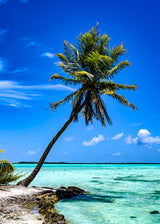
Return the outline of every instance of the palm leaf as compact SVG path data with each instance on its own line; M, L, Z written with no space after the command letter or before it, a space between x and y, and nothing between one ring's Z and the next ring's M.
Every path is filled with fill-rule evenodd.
M123 105L128 106L126 107L131 107L132 109L136 111L137 109L137 107L132 104L128 102L126 98L118 94L113 91L108 91L110 90L106 91L108 90L104 91L104 94L108 95L109 96L110 96L115 99Z
M123 43L119 45L112 48L111 55L111 56L114 61L118 61L118 58L123 55L123 54L127 52L127 50L122 47L124 47L123 44Z
M62 105L60 104L68 102L73 99L74 95L76 95L77 91L75 91L75 92L69 95L60 101L54 103L50 103L50 108L49 106L48 110L49 108L55 111L59 105Z
M76 76L77 74L83 77L87 77L89 80L93 80L93 76L94 77L91 73L84 71L79 71L75 72Z
M60 74L55 73L51 78L50 80L56 79L61 80L63 81L65 85L71 84L70 85L72 84L73 85L79 84L79 82L77 80L73 79L66 78L62 76L58 75Z
M102 95L105 91L109 90L111 91L122 90L131 90L136 91L137 87L136 85L128 85L130 86L122 84L118 84L114 82L105 80L101 80L103 81L99 82L98 87L99 85L99 89L101 92Z
M114 73L115 74L118 74L118 72L125 69L126 67L131 65L129 61L125 60L127 61L124 61L120 63L111 69L107 71L106 75L108 76L106 77L113 78Z

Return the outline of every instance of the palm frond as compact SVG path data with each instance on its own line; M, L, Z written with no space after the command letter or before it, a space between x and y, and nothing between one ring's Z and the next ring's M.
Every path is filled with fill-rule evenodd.
M101 95L102 94L106 91L109 90L109 91L124 90L131 90L136 91L137 87L136 85L132 85L118 84L114 82L105 80L101 80L103 81L99 82L98 86L100 91L101 91Z
M84 95L81 91L78 96L77 96L72 110L71 115L72 116L74 117L73 120L75 122L79 121L78 120L79 107L80 108L82 106L83 102Z
M118 61L118 58L123 55L123 54L127 52L127 50L122 47L124 47L123 44L123 43L119 45L112 48L111 55L112 58L115 62Z
M78 90L73 93L69 95L63 99L59 101L54 103L50 103L50 107L47 109L51 108L50 109L55 111L59 105L62 105L60 104L68 102L73 99L74 95L77 95L75 94L79 91Z
M135 85L131 85L119 84L115 83L116 89L117 90L131 90L136 91L138 87Z
M76 49L71 43L70 45L73 50L75 54L76 60L78 63L79 59L79 53L78 49Z
M65 85L66 85L70 84L71 86L71 84L74 85L79 84L79 83L76 79L72 79L66 78L62 76L58 75L60 74L55 73L53 76L52 75L50 80L57 79L63 81Z
M109 96L110 96L115 99L123 105L128 106L126 107L131 107L132 109L136 111L137 109L137 107L132 104L129 102L128 102L126 98L121 95L118 94L113 91L108 91L110 90L106 91L108 90L104 91L104 94L108 95Z
M97 44L96 49L101 55L108 55L109 56L110 55L110 51L109 44L110 39L108 35L104 33L100 39L100 42Z
M118 72L125 69L126 67L131 65L129 61L127 60L125 61L124 61L120 63L111 69L107 71L106 76L110 78L114 78L113 77L114 74L118 74Z
M61 67L64 72L73 77L74 77L74 73L69 67L68 69L68 65L67 67L64 63L60 62L59 61L58 66Z
M93 116L94 117L96 116L93 109L92 104L92 96L91 91L88 91L85 97L85 103L86 101L84 109L82 112L82 117L85 117L85 122L87 126L90 122L91 124L93 120Z
M98 22L92 29L88 31L84 34L80 34L80 36L76 39L78 39L78 43L77 43L79 51L82 57L84 55L85 58L85 55L89 53L93 50L94 50L100 38L100 35L98 29Z
M100 65L97 63L101 63L106 66L106 64L108 68L110 66L112 61L113 61L112 58L106 55L102 55L98 53L100 52L96 51L93 51L87 55L85 60L90 64L93 66L93 65L95 66Z
M87 77L88 79L92 81L94 76L90 73L85 71L79 71L75 72L75 74L83 77Z
M99 93L95 91L94 93L96 98L95 97L96 100L95 101L96 105L98 101L98 104L100 113L102 113L105 117L109 125L112 125L112 122L110 118L106 109L106 106L99 94ZM104 126L106 126L105 122L104 121ZM96 106L96 111L98 109ZM102 121L103 121L103 120L101 117Z

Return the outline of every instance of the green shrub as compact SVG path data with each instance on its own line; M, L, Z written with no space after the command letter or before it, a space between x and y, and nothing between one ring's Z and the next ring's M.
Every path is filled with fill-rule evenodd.
M24 175L17 173L15 175L14 171L15 171L14 167L9 161L5 160L0 160L0 186L3 185L7 185L11 182L15 181ZM0 150L0 154L2 151L3 150Z

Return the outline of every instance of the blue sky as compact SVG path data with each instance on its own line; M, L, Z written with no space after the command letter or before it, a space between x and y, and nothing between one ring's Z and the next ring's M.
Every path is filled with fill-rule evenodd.
M38 161L43 151L51 139L62 126L69 117L71 110L71 104L62 106L54 113L46 109L50 103L61 99L73 91L73 87L67 87L57 81L49 81L52 74L61 72L57 65L56 53L63 52L63 41L67 40L76 46L76 39L79 34L88 30L98 22L101 34L106 33L111 37L110 46L123 43L128 52L123 58L130 61L132 65L116 77L116 83L135 84L139 87L136 93L127 91L123 93L126 98L138 107L138 112L126 108L106 97L104 99L107 105L109 114L113 122L113 126L103 127L96 121L86 128L84 120L80 117L78 123L71 124L54 146L46 161L63 162L160 162L160 114L159 91L160 76L159 72L160 32L159 28L160 18L160 4L159 0L140 1L136 0L92 1L77 1L27 0L0 0L0 148L5 150L0 156L13 162L26 161Z

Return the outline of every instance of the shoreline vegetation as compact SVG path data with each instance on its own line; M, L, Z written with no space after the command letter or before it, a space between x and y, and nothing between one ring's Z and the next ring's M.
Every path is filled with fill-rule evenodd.
M67 224L67 221L63 215L57 213L55 209L55 203L62 199L74 197L81 194L84 194L84 190L76 187L71 186L67 188L61 187L58 189L49 188L45 187L41 188L35 187L28 187L13 185L9 186L0 186L0 196L1 194L0 203L0 223L7 224L20 224L24 223L28 224L32 223L37 224Z

